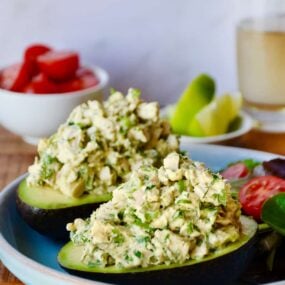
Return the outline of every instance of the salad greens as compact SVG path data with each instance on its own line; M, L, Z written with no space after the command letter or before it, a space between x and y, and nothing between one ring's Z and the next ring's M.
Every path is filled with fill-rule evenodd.
M274 262L276 259L276 255L284 239L285 231L285 172L285 160L281 158L278 158L267 161L261 162L251 159L245 159L231 163L220 172L231 183L232 189L232 197L240 200L243 211L250 215L254 215L259 221L258 230L261 238L259 244L259 252L267 255L266 264L269 271L273 271Z
M285 235L285 193L279 193L266 201L263 206L262 211L262 220L268 224L275 230L283 235Z
M253 171L255 167L260 165L263 164L259 161L253 160L255 159L247 158L249 159L240 160L230 163L229 163L227 167L234 165L238 163L242 163L247 167L249 171Z
M281 178L285 179L285 159L279 158L275 158L277 159L271 159L273 160L263 162L263 166L265 170L269 172L273 175L275 175Z

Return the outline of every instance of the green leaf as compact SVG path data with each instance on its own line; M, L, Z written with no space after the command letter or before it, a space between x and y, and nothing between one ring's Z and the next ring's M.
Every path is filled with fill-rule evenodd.
M178 186L178 191L181 193L187 189L186 185L184 180L180 180L180 182L179 180L177 184Z
M41 170L41 174L40 174L43 179L48 179L52 177L55 173L55 169L53 165L53 164L57 162L57 160L56 158L51 156L51 155L45 153L41 158L42 162Z
M273 229L280 233L280 234L285 235L285 193L279 193L266 201L263 206L262 209L261 219L266 223L270 225Z
M141 95L141 90L136 88L132 88L129 90L133 95L134 97L139 98Z
M240 161L243 162L246 166L248 169L252 171L255 167L261 164L261 162L251 159L247 159Z
M134 255L138 257L139 258L143 257L142 256L142 253L139 251L134 251Z
M118 91L114 88L112 86L109 90L110 95L111 95L117 92Z
M261 164L261 162L259 161L257 161L253 159L247 158L249 159L240 160L232 162L227 165L228 166L218 171L221 172L229 167L238 163L242 163L249 169L247 170L253 171L255 167ZM243 179L242 177L241 181Z

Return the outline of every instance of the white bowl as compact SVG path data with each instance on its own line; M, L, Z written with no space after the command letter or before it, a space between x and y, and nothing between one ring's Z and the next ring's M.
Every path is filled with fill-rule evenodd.
M102 100L104 95L104 91L108 85L109 79L108 73L104 70L98 67L91 67L91 68L99 79L99 84L93 87L78 91L58 94L29 94L14 92L8 90L0 89L0 122L5 128L18 135L22 136L24 140L35 145L40 138L49 136L55 132L61 123L65 121L72 110L78 105L89 100Z
M248 114L243 111L239 111L239 116L241 119L241 123L238 129L234 131L219 135L202 137L187 136L185 135L180 138L181 144L197 143L199 144L208 143L220 143L237 138L247 133L254 127L256 123L255 122ZM161 110L161 116L165 118L169 118L174 109L174 105L169 105L167 106Z

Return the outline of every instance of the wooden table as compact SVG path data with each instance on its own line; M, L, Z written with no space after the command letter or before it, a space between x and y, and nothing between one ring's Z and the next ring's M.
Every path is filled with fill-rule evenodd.
M18 137L0 127L0 190L2 188L18 176L26 171L28 166L33 162L36 151L36 147L26 144ZM285 134L266 134L253 131L237 140L234 140L227 143L231 145L267 151L285 155ZM23 284L15 277L0 263L0 285L6 285L10 284L16 285Z

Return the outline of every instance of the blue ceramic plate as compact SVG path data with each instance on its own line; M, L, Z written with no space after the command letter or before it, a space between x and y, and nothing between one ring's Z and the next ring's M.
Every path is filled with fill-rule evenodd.
M62 270L56 262L57 252L63 244L52 241L42 236L27 226L18 215L15 208L15 193L18 185L24 176L21 176L5 188L0 195L0 259L12 273L25 283L31 285L37 285L41 284L48 285L53 285L57 284L64 285L80 284L84 285L93 284L107 284L99 282L81 278L70 275ZM218 170L224 167L228 163L233 161L247 158L251 158L262 161L274 158L277 155L252 150L210 145L182 145L182 149L186 150L190 153L190 157L195 160L204 161L206 165L214 170Z

